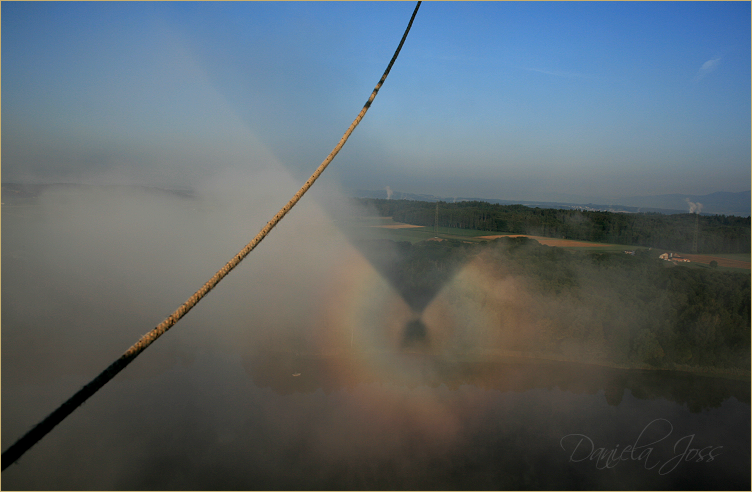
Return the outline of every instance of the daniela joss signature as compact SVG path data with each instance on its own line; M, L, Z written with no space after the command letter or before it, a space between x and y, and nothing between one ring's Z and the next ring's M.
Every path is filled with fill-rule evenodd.
M655 452L655 445L668 439L674 430L672 425L667 419L655 419L645 426L633 444L629 444L623 447L618 444L612 448L596 447L595 443L588 436L581 434L569 434L560 439L560 444L563 450L569 453L569 462L594 461L596 468L601 469L613 468L622 461L641 461L648 470L656 469L660 475L666 475L675 469L682 462L712 462L721 452L723 446L693 446L694 434L688 435L677 439L673 446L673 453L665 462ZM646 436L657 435L657 439Z

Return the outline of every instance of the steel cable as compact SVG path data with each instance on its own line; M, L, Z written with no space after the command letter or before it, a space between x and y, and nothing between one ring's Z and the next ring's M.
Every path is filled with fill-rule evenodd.
M400 42L387 68L360 112L331 152L294 196L262 229L245 247L183 304L157 326L141 338L114 362L6 450L2 455L2 471L18 460L23 454L131 362L152 343L180 320L256 247L276 225L295 205L310 188L338 153L370 107L378 92L388 75L401 50L421 3L419 0Z

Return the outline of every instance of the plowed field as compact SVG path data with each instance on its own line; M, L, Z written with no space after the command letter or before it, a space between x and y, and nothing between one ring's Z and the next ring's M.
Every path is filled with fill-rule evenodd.
M535 240L544 245L562 247L601 247L610 245L603 244L570 240L521 235L492 235L488 236L479 236L480 239L488 239L490 240L505 236L510 237L527 237ZM682 252L681 257L697 263L708 264L713 260L717 261L719 266L746 269L751 269L751 263L747 261L729 259L710 255L705 255L683 254Z
M714 260L717 261L718 265L720 266L737 268L750 269L751 264L747 261L735 260L707 255L703 255L683 254L681 256L688 259L692 262L707 264Z
M602 247L610 245L598 243L586 242L565 239L549 238L536 236L522 235L493 235L489 236L479 236L480 239L494 239L502 237L527 237L535 240L544 245L562 247Z

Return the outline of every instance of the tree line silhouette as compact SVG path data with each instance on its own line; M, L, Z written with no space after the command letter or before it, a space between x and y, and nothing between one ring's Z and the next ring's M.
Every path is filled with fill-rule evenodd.
M439 202L438 226L445 228L471 229L492 232L533 235L546 237L650 247L689 253L748 253L750 249L750 217L716 215L712 216L692 214L627 213L533 208L522 205L503 205L477 201L464 201L456 203ZM395 221L417 225L432 226L436 224L436 203L410 200L356 199L360 203L375 208L381 216L392 217Z

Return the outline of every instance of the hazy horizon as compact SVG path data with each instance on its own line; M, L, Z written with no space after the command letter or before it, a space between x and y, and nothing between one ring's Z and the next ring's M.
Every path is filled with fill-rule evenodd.
M469 196L494 199L551 201L554 195L570 194L613 200L621 197L747 191L750 186L750 4L741 2L637 3L440 3L424 3L396 64L368 114L322 179L342 189L393 189L440 196ZM2 182L72 182L88 184L132 184L179 188L200 188L234 173L263 176L264 170L279 167L301 184L330 151L364 103L388 63L414 7L414 3L5 3L2 7L3 103Z

